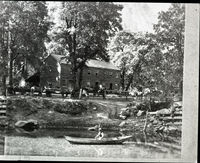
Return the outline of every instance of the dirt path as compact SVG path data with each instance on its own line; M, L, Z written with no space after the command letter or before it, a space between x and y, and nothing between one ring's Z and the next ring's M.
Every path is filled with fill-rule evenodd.
M99 99L88 99L88 101L94 102L98 102L97 103L106 107L107 107L108 111L107 109L107 112L109 116L109 118L116 117L117 114L120 113L121 109L126 107L128 103L132 102L131 101L130 99L126 100L122 99L105 99L107 100Z

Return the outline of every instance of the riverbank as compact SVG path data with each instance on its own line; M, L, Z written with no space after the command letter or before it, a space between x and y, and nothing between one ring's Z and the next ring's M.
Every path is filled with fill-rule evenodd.
M122 100L118 99L119 100L107 99L106 101L109 105L105 104L102 99L95 99L81 100L69 99L47 98L27 96L19 96L17 97L8 98L7 103L7 120L10 128L12 128L17 121L26 121L30 119L36 120L43 128L62 128L60 127L67 128L86 128L91 127L97 125L101 123L105 129L110 129L115 130L119 129L119 124L123 121L117 117L117 115L121 108L125 107L130 101L126 100Z
M39 124L40 128L59 129L87 129L95 126L101 124L104 130L113 130L123 132L127 131L136 132L143 132L144 127L146 127L146 131L150 134L154 134L159 135L163 138L169 133L181 135L182 126L180 122L175 122L180 124L177 126L174 121L181 120L181 117L170 117L175 115L168 115L168 117L164 117L163 111L167 112L173 108L172 104L169 109L162 109L160 117L156 117L149 113L148 115L147 122L145 122L146 116L145 114L142 115L143 111L136 109L139 113L135 114L135 102L137 102L130 98L110 97L106 99L98 98L90 98L86 100L71 99L67 99L52 97L28 96L13 96L7 98L7 108L6 119L4 119L4 124L7 129L15 129L15 123L19 121L27 121L31 120L35 121ZM123 110L128 108L130 112L130 116L124 119L118 115ZM154 105L154 109L159 106L161 108L165 107L162 103ZM183 114L178 111L177 114L179 115ZM142 109L141 107L138 108Z
M5 144L6 147L4 153L6 155L46 156L83 157L95 157L105 158L109 157L122 158L180 158L181 144L181 133L175 128L171 128L170 132L164 132L165 130L157 121L153 127L150 122L151 116L149 114L147 125L147 132L142 132L145 124L145 116L140 116L138 117L132 114L127 119L120 119L119 114L122 108L126 108L133 100L129 98L128 99L115 97L111 97L104 100L101 98L90 98L86 100L65 99L52 97L51 98L34 96L13 96L7 98L7 118L5 120L9 129L4 130ZM90 146L82 145L81 148L77 145L72 145L62 137L65 135L77 137L95 137L98 131L88 131L88 127L93 127L101 123L103 127L105 137L110 137L128 135L134 136L128 141L122 145L118 146L116 145L96 146L88 145ZM39 129L31 131L26 131L21 128L16 128L15 123L19 121L27 121L31 119L37 121L40 126ZM97 150L93 150L94 146L101 150L100 155ZM113 150L117 152L109 152Z

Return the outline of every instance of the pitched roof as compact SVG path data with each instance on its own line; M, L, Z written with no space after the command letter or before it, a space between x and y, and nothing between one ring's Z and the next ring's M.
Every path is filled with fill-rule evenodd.
M86 66L89 67L97 68L106 69L121 70L113 64L114 63L102 61L91 59L86 61ZM61 59L65 56L62 55L52 54L50 55L58 61L56 62L64 63L62 64L67 64L65 59Z
M91 67L98 68L107 69L120 70L120 69L113 64L114 63L102 61L90 59L91 60L86 61L86 66Z
M51 54L51 56L55 59L56 59L57 62L60 62L62 58L63 57L65 57L63 55Z

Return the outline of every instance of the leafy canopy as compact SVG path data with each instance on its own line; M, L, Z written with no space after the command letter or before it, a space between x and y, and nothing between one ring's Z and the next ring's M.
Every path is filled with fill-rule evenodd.
M1 1L0 3L1 9L0 13L1 17L0 21L1 37L1 56L5 61L9 62L9 67L6 67L5 72L7 68L9 69L10 86L12 83L13 78L12 74L14 74L14 77L18 76L19 77L24 74L26 70L25 70L27 62L28 62L37 68L40 58L44 55L46 50L45 47L44 42L47 37L47 32L49 24L50 24L47 17L47 7L44 1ZM5 53L3 56L3 51Z
M55 25L49 33L49 35L54 43L57 42L58 45L57 52L61 54L68 52L67 59L72 64L77 68L84 63L87 59L96 58L106 60L110 59L107 54L107 45L109 41L109 37L113 36L116 31L122 30L121 21L121 14L118 12L121 11L123 7L120 5L116 5L111 2L62 2L57 9L59 14L59 25ZM62 49L58 47L63 47L66 49L60 50Z
M128 31L123 31L119 33L118 33L115 38L111 41L110 48L110 53L111 59L121 70L121 82L123 91L124 90L129 90L129 89L131 85L131 88L135 87L139 89L141 87L151 87L152 85L152 81L156 80L154 75L160 65L160 61L162 58L161 52L155 41L152 34L144 33L136 33ZM153 71L148 71L151 70Z
M185 8L184 4L175 4L173 3L167 12L163 12L165 11L160 12L158 18L158 23L154 25L155 33L136 33L128 31L124 31L120 32L111 40L109 48L109 52L111 59L121 70L121 79L122 89L128 90L130 86L138 88L142 87L145 88L156 88L162 90L167 94L174 91L174 87L182 80L183 74L184 34L185 24Z
M185 21L185 4L176 3L172 3L168 11L164 12L160 12L158 18L159 19L158 23L154 25L154 29L156 33L156 41L158 42L159 46L163 51L163 60L161 70L165 71L165 75L163 77L163 83L165 83L166 90L164 91L172 90L174 86L177 86L183 79L183 69L184 47L184 43Z
M75 84L77 84L76 73L78 69L82 69L88 59L98 59L108 61L109 59L107 48L109 42L109 38L115 35L116 32L122 30L121 22L122 22L120 10L121 11L123 7L120 5L116 5L111 2L83 2L77 1L75 2L61 2L60 5L54 8L53 11L57 11L59 18L59 23L54 26L49 33L51 40L49 47L51 47L50 52L60 54L64 54L68 63L70 64L73 79ZM57 45L54 49L53 45ZM80 87L80 80L79 85Z

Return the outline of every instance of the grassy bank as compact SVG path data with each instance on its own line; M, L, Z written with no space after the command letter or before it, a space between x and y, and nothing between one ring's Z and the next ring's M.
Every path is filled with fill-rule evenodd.
M16 96L7 99L7 117L6 121L10 129L14 128L15 123L19 121L27 121L31 119L37 121L42 128L61 129L65 128L72 129L87 129L96 125L101 124L105 130L116 130L124 132L127 131L139 132L143 132L144 127L145 123L145 116L137 116L133 114L126 119L121 119L118 114L120 113L121 109L126 107L131 103L131 99L126 100L118 98L110 98L105 100L92 98L85 101L85 100L66 99L56 98L33 97L31 96ZM148 115L146 129L147 133L154 133L163 136L163 132L170 133L177 133L179 136L181 132L181 125L176 126L171 122L161 116L159 119L155 119L153 115ZM131 107L131 113L135 112L132 109L135 107ZM150 122L153 118L154 120Z
M15 123L20 120L28 120L30 119L37 120L40 125L44 127L66 127L64 128L73 127L84 128L94 126L100 123L102 123L104 127L108 129L113 128L111 129L117 128L121 121L120 119L109 118L110 110L107 106L98 103L94 101L76 100L72 100L70 99L66 100L60 99L50 99L38 97L30 97L32 96L25 97L13 97L8 99L7 106L7 118L10 126L14 126Z

